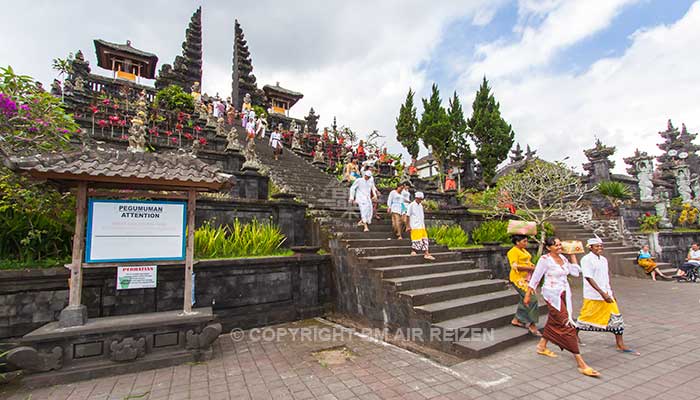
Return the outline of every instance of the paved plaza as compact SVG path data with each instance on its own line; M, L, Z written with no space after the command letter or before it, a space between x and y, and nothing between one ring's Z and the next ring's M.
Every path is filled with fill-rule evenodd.
M626 342L643 354L639 357L615 352L613 335L582 332L583 354L588 363L602 372L600 380L578 374L571 356L551 346L561 357L552 359L536 355L534 339L482 359L465 361L449 366L431 361L424 357L348 331L323 321L309 320L265 330L254 330L222 335L215 345L215 357L211 361L32 390L0 386L0 398L13 400L148 399L388 399L512 399L517 398L540 399L700 399L700 353L697 349L700 335L700 284L659 282L629 278L613 278L613 283L626 323ZM580 279L574 283L575 307L581 304ZM272 334L279 332L281 327L287 335L274 340Z

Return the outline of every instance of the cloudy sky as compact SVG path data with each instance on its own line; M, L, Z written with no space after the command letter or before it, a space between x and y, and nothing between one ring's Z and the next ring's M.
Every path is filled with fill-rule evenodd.
M692 132L700 131L700 0L474 0L429 2L421 0L327 1L209 1L203 2L204 46L204 91L229 95L234 18L242 24L252 55L254 71L260 85L279 83L283 86L306 95L291 111L300 118L312 107L321 115L321 126L330 125L332 118L364 135L376 128L382 133L391 153L402 151L395 139L394 120L410 86L422 97L428 96L431 84L437 81L444 101L456 90L469 117L474 94L483 76L489 79L505 119L513 125L518 143L531 145L545 159L564 159L580 170L584 149L592 146L595 136L618 148L616 172L625 171L622 159L638 148L657 155L658 131L665 129L667 119L686 124ZM0 0L4 35L0 47L0 65L11 65L20 73L31 75L48 85L54 77L50 61L81 48L97 73L93 42L97 38L115 42L130 40L135 47L158 54L161 63L170 63L179 52L189 18L200 3L186 0L123 2L64 0L23 2Z

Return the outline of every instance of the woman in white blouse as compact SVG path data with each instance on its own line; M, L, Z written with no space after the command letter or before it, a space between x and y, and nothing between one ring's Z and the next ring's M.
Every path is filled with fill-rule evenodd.
M571 262L561 254L562 250L561 241L557 238L547 238L544 243L548 253L540 257L529 283L529 290L523 302L527 305L544 277L544 282L540 291L548 306L548 318L542 333L542 337L537 346L537 353L549 357L558 357L555 353L546 348L549 341L559 346L562 350L566 349L573 354L578 365L578 371L587 376L598 377L600 373L587 365L580 354L578 338L575 322L571 318L572 312L571 289L567 280L568 275L579 276L580 270L575 255L571 255Z

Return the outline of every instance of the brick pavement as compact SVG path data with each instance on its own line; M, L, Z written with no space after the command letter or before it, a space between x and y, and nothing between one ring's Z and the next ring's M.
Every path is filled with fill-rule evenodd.
M0 399L20 400L139 399L388 399L512 399L517 398L540 399L695 399L700 398L700 352L696 350L700 333L700 284L657 282L627 278L614 278L613 283L626 323L626 342L643 354L639 357L617 353L614 349L614 337L609 334L582 332L583 354L588 363L602 372L602 379L587 378L579 374L570 355L550 346L561 357L553 359L535 355L535 339L482 359L470 360L446 367L404 350L336 329L336 337L284 337L276 341L255 340L262 337L260 331L248 331L236 342L230 335L222 335L215 344L215 358L207 362L99 379L35 390L0 388ZM344 345L350 352L345 359L320 361L313 352ZM305 321L288 325L284 328L320 332L329 327L317 321ZM574 285L575 305L580 305L580 279Z

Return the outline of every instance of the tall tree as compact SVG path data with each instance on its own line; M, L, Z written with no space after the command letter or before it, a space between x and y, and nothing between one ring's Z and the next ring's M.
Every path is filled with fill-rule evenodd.
M442 178L445 163L453 149L452 133L449 119L447 113L442 105L437 84L432 84L432 93L428 100L422 99L424 110L418 128L418 134L422 140L425 146L430 148L433 156L436 161L438 168L439 187L442 192L443 188Z
M514 133L510 125L501 117L499 104L491 93L485 76L473 103L473 112L467 123L470 130L470 134L476 146L476 157L481 166L486 184L490 184L496 173L497 166L506 159L514 141Z
M449 106L447 111L452 137L452 149L449 160L452 164L461 168L465 166L472 157L471 150L468 139L468 127L460 101L455 90L452 98L449 101ZM461 172L458 175L458 190L461 190Z
M396 121L397 140L405 147L412 158L417 158L419 151L419 139L417 132L418 121L416 115L416 109L414 103L414 93L410 87L404 104L400 108L399 114Z

